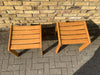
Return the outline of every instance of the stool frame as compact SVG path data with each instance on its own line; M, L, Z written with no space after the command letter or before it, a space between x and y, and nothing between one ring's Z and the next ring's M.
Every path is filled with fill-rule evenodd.
M16 49L20 50L18 49L29 49L40 48L41 52L41 55L43 55L42 46L42 26L41 25L27 26L12 26L11 24L10 28L9 39L8 47L8 51L12 53L13 54L18 57L19 55L19 54L16 50ZM27 37L29 36L25 34L28 33L29 33L31 37L32 41L30 40L26 40L27 38L30 39L30 37ZM38 33L36 32L34 32L37 28L38 30L37 29L38 32L39 34L35 35L35 33ZM14 33L18 35L17 36L15 35L14 34ZM17 38L15 39L13 41L13 38ZM26 30L25 32L24 30L25 28ZM22 32L20 31L22 30L24 31ZM37 36L38 38L39 39L36 38ZM15 28L15 32L14 30ZM20 34L22 33L22 35ZM27 30L28 29L30 30Z
M91 43L90 37L89 37L89 33L88 32L87 26L85 21L79 21L79 22L64 22L64 23L59 23L58 22L56 23L56 27L55 27L55 36L57 34L58 35L58 44L56 49L56 55L58 52L60 48L62 45L67 45L67 44L80 44L80 43L83 43L83 45L79 48L79 52L81 51ZM67 29L63 28L66 27L67 28L66 26L68 26L70 28L69 30L72 30L72 33L74 33L74 35L77 35L75 34L76 32L74 33L74 30L73 29L78 29L77 27L76 28L74 24L79 25L81 27L80 24L84 24L82 25L84 28L83 28L85 32L84 32L86 39L83 39L83 41L80 38L83 38L80 36L80 37L77 37L77 36L74 37L73 36L71 37L71 36L64 36L64 37L62 37L62 34L64 31L61 31L61 29L64 30L65 29L65 31L67 32ZM62 38L65 38L68 39L67 41L65 40L64 42ZM68 26L68 25L70 25L70 23L71 23L71 27ZM78 32L80 34L83 33L83 32ZM69 34L70 35L70 33L64 33L66 35L66 34ZM71 40L71 38L75 39L75 40ZM78 39L78 41L76 41L76 39ZM79 28L79 29L82 29L82 28ZM68 37L68 38L65 37ZM69 24L67 25L67 24ZM65 26L63 27L63 26ZM74 26L74 27L73 26ZM72 28L72 29L71 29ZM84 37L84 36L83 36ZM80 40L79 40L80 39Z

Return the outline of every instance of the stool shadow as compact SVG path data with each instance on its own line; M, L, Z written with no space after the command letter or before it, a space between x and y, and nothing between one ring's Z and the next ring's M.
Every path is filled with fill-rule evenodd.
M98 36L100 36L100 30L98 25L90 19L91 20L88 20L86 21L88 29L90 36L94 36L91 38L91 42L92 42L96 39L97 39Z
M58 42L55 42L54 44L49 47L45 50L42 52L45 54L50 51L50 50L56 46L57 46Z
M59 42L55 42L54 44L49 47L45 50L42 52L45 54L55 47L57 47L58 43ZM68 46L69 45L62 45L59 50L59 52L63 50L64 48ZM55 51L56 51L56 50L55 49Z
M22 50L19 54L19 56L20 56L30 50L28 49L24 49L26 50Z
M62 51L62 50L68 46L69 45L62 45L59 50L58 53Z
M55 31L55 25L57 24L53 24L53 27L49 27L45 28L45 26L42 30L43 34L42 32L43 40L43 41L47 40L51 41L54 40L58 40L57 34L56 36L54 35ZM59 42L55 42L55 43L46 49L45 49L43 53L45 54L55 47L57 47L58 43ZM59 52L63 50L67 45L65 46L64 44L62 47L61 45ZM55 51L56 53L56 48Z

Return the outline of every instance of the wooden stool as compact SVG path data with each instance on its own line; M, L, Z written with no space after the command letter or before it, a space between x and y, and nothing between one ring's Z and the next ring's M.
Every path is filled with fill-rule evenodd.
M73 44L77 44L82 43L84 44L79 48L79 51L81 51L91 43L88 31L86 24L86 22L84 21L81 21L77 22L70 22L60 23L56 23L55 33L55 35L57 31L58 35L58 45L56 51L57 54L59 50L61 45Z
M11 26L10 31L9 38L8 51L9 51L18 57L20 55L14 50L25 49L40 48L41 50L41 55L43 55L42 46L42 29L41 25L37 25L33 26Z

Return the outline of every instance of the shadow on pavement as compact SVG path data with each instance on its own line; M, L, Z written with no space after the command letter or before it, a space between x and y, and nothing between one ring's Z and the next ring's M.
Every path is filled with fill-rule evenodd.
M100 75L100 47L99 47L92 58L86 63L78 70L72 75Z
M100 31L99 26L90 19L91 20L88 20L86 21L88 29L90 36L94 36L91 38L91 42L93 42L99 35L100 37Z

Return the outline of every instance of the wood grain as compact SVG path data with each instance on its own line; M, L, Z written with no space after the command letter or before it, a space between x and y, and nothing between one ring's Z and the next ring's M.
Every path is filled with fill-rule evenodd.
M27 40L12 40L11 44L25 44L36 43L40 43L40 39L29 39Z
M17 49L29 49L36 48L40 48L40 44L28 44L26 45L11 45L11 48L12 50Z
M60 31L61 35L65 35L72 34L86 34L86 30L84 29L85 30L80 30L68 31Z
M62 40L62 44L74 44L85 43L89 40L87 39L76 39L78 40L74 39L76 40Z
M36 35L12 35L12 39L37 39L35 38L39 39L40 37L40 35L38 34L34 34Z
M61 39L79 39L84 38L88 38L86 34L83 34L79 35L69 35L61 36Z
M36 29L41 29L39 28L40 26L41 25L37 25L33 26L15 26L14 25L13 30L29 30Z
M60 30L76 30L85 29L84 25L82 26L78 26L66 27L60 27Z
M29 34L27 35L32 34L39 34L40 32L40 30L26 30L24 31L13 31L13 34Z
M83 21L78 21L80 22L64 22L58 24L61 26L79 26L84 24Z

